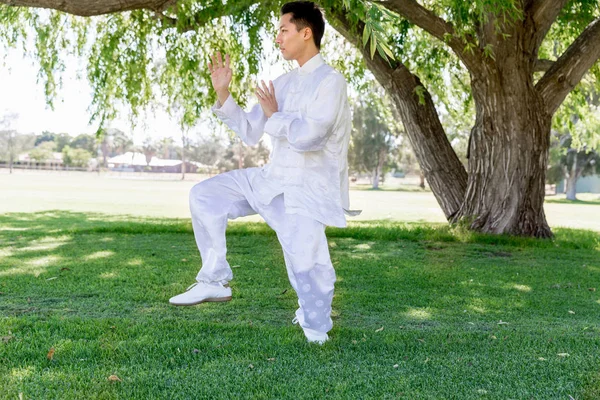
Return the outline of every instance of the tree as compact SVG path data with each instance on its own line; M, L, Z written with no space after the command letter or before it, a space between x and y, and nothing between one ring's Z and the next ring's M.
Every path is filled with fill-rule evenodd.
M38 145L33 149L29 153L29 157L34 160L38 163L47 162L53 159L53 153L56 149L56 144L52 141L44 141Z
M384 173L384 167L389 165L390 154L395 146L395 137L398 133L393 131L393 122L385 118L385 111L388 110L381 100L381 94L376 91L371 91L375 95L368 96L356 102L353 112L353 130L351 147L349 153L350 167L360 172L370 172L372 176L372 185L373 189L378 189L380 179Z
M155 155L157 154L158 148L157 144L154 141L151 137L147 137L144 141L141 148L142 151L145 156L147 166L149 166L150 162Z
M462 168L446 137L431 97L422 80L410 70L401 53L411 56L405 42L396 43L397 61L389 63L384 60L385 51L376 52L376 40L382 38L372 21L380 18L354 19L340 11L336 15L340 29L349 40L359 42L352 21L371 43L373 58L366 56L367 64L398 105L406 131L429 183L447 217L452 221L465 221L469 227L478 231L547 237L552 236L543 212L544 182L552 116L567 95L600 57L600 24L596 1L498 1L450 2L450 9L444 12L441 2L429 2L429 9L414 1L382 1L385 11L367 8L371 14L388 15L397 25L383 32L396 31L402 39L403 21L417 26L440 42L434 47L441 51L450 51L470 74L470 89L475 103L476 117L470 137L468 175ZM543 56L547 53L545 38L553 40L560 37L560 47L567 47L554 62L544 62ZM426 61L412 64L435 77L435 73ZM541 77L535 73L542 68L547 69ZM440 56L431 59L439 62Z
M111 150L111 156L123 154L131 150L133 146L133 141L131 137L124 132L118 129L109 129L108 132L110 138Z
M67 145L62 149L63 161L64 165L70 167L76 167L83 168L87 167L92 156L90 152L84 149L78 148L72 148Z
M12 174L14 161L20 152L27 150L33 147L35 139L34 135L23 135L18 133L12 126L13 122L18 119L18 114L14 113L6 113L0 120L0 160L8 161L10 174Z
M162 138L159 142L159 153L161 158L166 159L176 159L178 151L175 145L173 138L168 137L166 138Z
M564 179L566 183L566 197L570 200L576 200L576 193L577 181L581 177L600 172L600 159L598 155L600 151L600 107L600 92L588 81L584 80L576 93L568 98L555 119L555 126L550 153L550 164L547 176L547 180L552 183L558 183ZM587 107L581 107L582 103Z
M80 134L71 140L69 144L70 148L76 148L83 149L87 151L91 154L96 154L96 150L97 142L96 138L92 135L88 134Z
M206 137L200 138L200 140L191 147L190 158L208 166L214 166L222 157L226 149L221 139L215 136Z
M118 129L113 128L101 129L98 135L98 139L103 158L103 162L102 164L106 169L107 163L107 157L113 156L125 153L133 146L133 141L126 133Z
M55 151L62 152L62 149L67 145L69 145L72 140L71 136L65 133L58 133L58 134L46 131L43 131L41 136L36 137L35 147L42 143L50 141L56 143Z
M550 152L550 167L547 175L549 183L556 184L564 179L566 183L565 187L566 197L569 200L577 201L576 192L577 181L581 177L596 174L600 174L600 154L594 149L589 149L585 146L580 149L572 147L573 139L570 134L562 135L556 134L553 139L553 145Z
M547 237L552 236L543 211L544 187L552 118L563 101L588 71L600 77L597 61L600 57L600 20L597 0L432 0L422 4L414 0L324 0L319 3L325 8L330 22L347 40L361 49L368 67L390 96L399 113L418 160L433 192L449 221L462 222L476 231ZM94 90L93 116L102 122L114 115L116 100L123 100L135 110L147 104L152 97L151 81L156 78L170 100L184 105L183 121L188 125L215 99L209 88L206 70L199 67L214 47L233 54L232 64L238 65L233 93L243 100L250 91L249 81L257 69L261 27L269 23L279 3L253 1L213 2L125 0L117 2L91 2L32 0L0 0L13 6L47 7L82 16L116 13L95 23L97 35L91 51L89 74ZM57 47L69 42L80 52L84 48L87 29L92 23L55 13L45 22L29 9L10 8L3 25L22 27L30 22L38 32L38 53L47 76L46 87L50 100L55 90L53 74L60 66ZM467 171L463 166L450 144L434 102L443 100L444 77L440 73L444 64L469 73L469 81L463 85L473 98L475 117L469 140ZM151 55L156 48L164 49L164 62L154 69L149 66ZM65 31L79 33L71 41ZM4 31L5 42L16 40ZM560 56L552 60L552 49L557 49ZM223 22L218 17L231 16Z
M217 168L222 171L228 171L240 168L240 164L244 167L258 167L263 165L267 162L270 151L264 144L262 140L255 146L250 147L244 144L237 138L230 137L228 146L225 150L222 156L217 163Z
M13 169L13 165L19 154L33 148L35 140L35 135L31 134L27 135L21 134L15 130L0 130L0 160L7 161L9 165L9 170L12 175Z

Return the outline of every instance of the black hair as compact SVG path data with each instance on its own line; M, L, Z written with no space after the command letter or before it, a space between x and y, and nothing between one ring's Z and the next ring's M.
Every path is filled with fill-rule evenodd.
M321 40L323 36L325 27L325 21L321 10L313 1L295 1L284 4L281 9L281 15L290 13L291 17L290 21L295 24L298 30L308 27L311 29L314 42L317 48L320 49L321 45Z

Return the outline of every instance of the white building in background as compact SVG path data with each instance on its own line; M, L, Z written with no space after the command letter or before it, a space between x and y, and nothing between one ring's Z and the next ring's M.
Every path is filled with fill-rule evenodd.
M30 157L29 152L18 155L16 161L22 164L35 165L37 164L51 168L56 167L63 167L63 154L60 152L52 152L52 158L44 160L38 163L38 162Z
M108 168L115 171L128 172L139 172L143 171L154 172L182 172L183 161L174 159L163 159L153 156L148 164L144 154L136 152L127 152L124 154L107 159ZM193 161L186 161L186 166L185 171L195 173L198 169L207 170L213 169L212 167Z

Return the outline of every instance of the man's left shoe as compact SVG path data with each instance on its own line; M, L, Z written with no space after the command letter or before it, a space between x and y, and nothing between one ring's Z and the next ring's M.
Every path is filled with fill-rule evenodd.
M292 321L293 324L300 324L307 339L309 343L313 343L321 345L328 341L329 337L327 333L321 332L308 328L302 327L303 319L303 312L299 307L296 311L296 317Z
M178 306L188 306L198 304L205 302L223 302L231 300L231 288L218 283L212 283L198 282L189 286L186 292L173 297L169 300L170 304Z

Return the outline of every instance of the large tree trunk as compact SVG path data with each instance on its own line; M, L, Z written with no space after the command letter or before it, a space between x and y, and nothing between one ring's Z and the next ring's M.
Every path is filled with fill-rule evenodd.
M550 137L551 117L546 110L544 102L528 77L526 70L513 60L499 67L487 66L481 71L481 76L472 77L472 86L476 107L476 122L471 134L469 153L469 180L464 202L454 221L466 221L471 229L486 233L507 234L550 238L552 234L546 220L543 207L545 191L545 175Z

